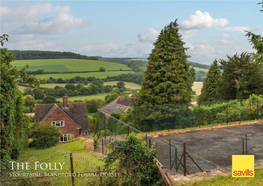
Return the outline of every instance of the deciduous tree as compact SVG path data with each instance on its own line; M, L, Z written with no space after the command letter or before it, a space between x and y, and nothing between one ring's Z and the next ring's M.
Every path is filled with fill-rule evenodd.
M47 82L44 80L40 80L35 77L26 74L26 69L30 66L26 65L20 71L10 63L15 59L12 53L8 53L6 48L1 48L1 101L0 105L1 119L1 160L11 158L11 154L14 158L14 152L18 152L15 144L22 142L24 146L27 145L27 139L29 132L29 128L28 126L29 122L28 117L24 115L23 111L24 103L22 93L18 89L17 83L17 79L21 79L25 82L29 83L30 87L31 85L38 86L42 83ZM3 36L0 36L0 40L2 47L5 41L8 41L8 35L4 34ZM5 167L1 166L2 170L3 171Z

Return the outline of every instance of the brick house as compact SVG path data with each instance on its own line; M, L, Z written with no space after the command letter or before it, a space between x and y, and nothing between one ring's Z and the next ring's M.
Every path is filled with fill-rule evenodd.
M35 104L35 123L38 122L50 122L50 124L59 127L59 129L62 133L64 135L60 138L59 142L67 142L69 139L69 135L76 137L87 135L88 135L90 131L87 112L86 106L86 102L81 102L71 103L68 101L68 97L66 94L63 98L63 103L47 104Z

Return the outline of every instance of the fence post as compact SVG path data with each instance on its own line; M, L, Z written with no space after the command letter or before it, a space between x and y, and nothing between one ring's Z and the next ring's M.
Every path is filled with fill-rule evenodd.
M71 169L71 174L72 186L75 186L74 179L74 173L73 164L73 160L72 153L70 153L70 157Z
M106 126L105 128L106 120L106 114L104 112L104 132L105 142L106 144Z
M103 143L103 137L102 139L102 154L104 154L104 150Z
M100 169L100 165L99 167L99 171L100 181L100 185L102 186L103 185L102 180L101 172Z
M117 123L115 125L115 141L116 139L116 135Z
M96 130L97 134L99 130L99 113L98 115L99 110L97 110L97 132Z
M172 169L171 164L171 140L169 138L169 147L170 161L170 171Z
M242 139L242 155L246 154L244 152L244 139Z
M248 154L247 151L247 134L246 132L245 140L246 152L246 156Z
M183 151L184 165L184 176L186 176L186 143L183 143Z
M227 126L228 124L228 103L227 105Z
M250 108L250 122L252 120L252 116L251 103L251 99L249 100Z
M177 148L175 148L175 169L177 173Z
M259 114L258 101L258 96L257 98L257 120L259 120Z
M149 148L151 148L151 139L149 137Z

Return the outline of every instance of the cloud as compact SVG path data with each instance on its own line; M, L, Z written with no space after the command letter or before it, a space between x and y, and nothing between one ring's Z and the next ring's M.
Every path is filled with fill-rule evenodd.
M243 32L248 31L252 31L252 32L256 31L263 30L263 27L257 26L259 27L254 28L241 26L237 26L233 27L229 27L224 30L233 31L245 33Z
M148 57L151 52L151 50L155 47L151 44L145 43L133 41L125 46L123 46L113 49L109 50L111 51L105 54L105 55L109 57Z
M181 37L185 40L189 38L194 36L196 34L196 30L179 30L179 33L183 36Z
M236 53L240 53L244 51L245 51L244 48L238 45L232 45L224 44L212 46L209 44L188 43L187 43L186 46L190 48L186 51L186 54L191 56L190 61L199 62L197 63L202 63L210 65L215 59L219 60L222 59L226 59L227 57L226 58L227 55L231 56L235 54Z
M37 22L32 22L26 23L18 28L17 31L17 33L26 34L60 34L68 32L70 30L82 28L85 25L82 20L75 17L71 15L64 13L60 13L55 16L50 18L44 19L43 21Z
M137 38L138 37L140 42L152 42L156 41L157 38L159 34L159 32L152 28L148 28L146 31L146 32L138 34Z
M229 23L227 19L219 18L221 19L215 19L207 12L202 13L200 10L197 10L196 12L187 19L182 21L180 25L181 28L187 30L193 29L196 30L208 29L212 29L225 26Z
M219 41L218 44L223 45L232 45L237 43L228 39L223 39Z
M21 5L23 6L12 7L4 6L0 7L1 12L1 16L6 16L20 18L27 18L38 17L47 13L62 12L70 12L70 7L68 6L52 6L52 4L50 3L39 3L31 6Z
M75 29L81 28L85 25L81 19L77 18L70 14L70 6L54 6L50 3L38 3L31 6L26 5L12 7L6 6L1 7L1 14L2 32L6 33L27 34L51 34L64 33L70 30Z
M234 27L230 27L226 28L226 30L231 31L244 32L245 30L248 31L252 29L253 28L248 27L238 26Z

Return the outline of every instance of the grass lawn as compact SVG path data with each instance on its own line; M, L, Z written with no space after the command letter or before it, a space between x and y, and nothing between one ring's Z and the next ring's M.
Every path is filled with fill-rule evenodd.
M129 82L123 82L125 83L125 87L131 89L141 89L141 86L135 83ZM109 85L118 85L116 84L120 81L111 81L109 82L104 82L104 86Z
M196 91L196 95L200 95L201 94L201 90L203 85L203 82L194 82L193 88L192 86L193 91Z
M106 71L111 70L121 70L119 69L126 70L132 70L126 65L118 63L101 61L95 60L75 59L38 59L36 60L17 60L12 64L15 66L19 69L20 69L26 64L30 65L29 70L31 70L35 71L39 69L44 69L45 72L61 72L80 71L98 71L100 67L105 67Z
M76 73L60 74L46 74L36 75L37 78L46 79L50 79L48 78L52 77L56 79L60 78L65 79L70 79L75 77L78 76L87 78L88 77L105 78L108 76L116 76L122 74L127 74L132 73L132 74L136 72L132 71L107 71L105 72L98 72L82 73Z
M202 181L190 183L188 184L180 184L178 183L173 185L176 186L259 186L263 185L263 168L258 168L260 169L255 169L255 177L250 178L244 177L245 178L232 177L232 175L224 176L218 176L213 178L207 179L202 180Z
M43 176L58 174L67 174L71 172L70 159L70 152L73 156L73 161L74 173L97 171L99 166L102 168L104 164L103 157L98 156L92 153L86 152L86 147L84 143L82 143L88 139L81 139L76 141L68 143L60 144L50 148L44 149L27 149L22 152L19 158L16 162L29 162L29 167L27 171L24 167L24 170L17 170L16 166L14 166L15 174L21 173L20 175L13 177L7 177L10 179L27 177L33 177L23 175L24 173L33 174L38 177ZM35 179L31 179L14 182L7 182L3 185L13 186L14 185L20 186L21 185L50 185L54 186L63 185L71 185L71 176L65 176L59 177L55 176L55 177ZM86 183L91 182L95 183L99 182L99 176L81 177L76 176L75 181L75 186L81 186L84 182ZM41 170L41 163L43 163ZM91 183L91 185L97 185L95 184ZM55 162L56 164L56 171L55 168ZM47 165L49 166L47 169Z

